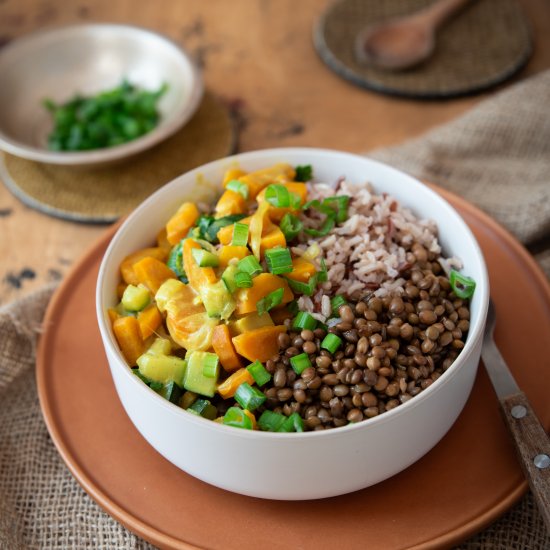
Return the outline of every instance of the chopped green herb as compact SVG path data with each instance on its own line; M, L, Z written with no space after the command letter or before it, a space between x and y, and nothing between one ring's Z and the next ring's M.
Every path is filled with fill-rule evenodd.
M336 213L336 223L342 223L347 220L348 216L348 209L350 197L346 195L338 195L324 199L322 205L327 206L334 209Z
M313 170L311 165L298 165L295 169L296 173L295 177L295 181L300 182L307 182L312 180L313 174Z
M89 97L77 95L65 103L57 104L50 99L45 99L43 105L53 116L54 128L48 137L48 149L58 151L80 151L97 149L115 146L131 141L151 131L159 122L160 114L157 108L158 101L168 88L165 83L156 91L143 90L125 80L117 87Z

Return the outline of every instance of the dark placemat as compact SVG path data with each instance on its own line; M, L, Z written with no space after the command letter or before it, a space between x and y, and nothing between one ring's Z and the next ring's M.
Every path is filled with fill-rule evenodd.
M11 192L29 206L50 215L74 221L93 223L110 223L129 212L160 187L181 174L205 163L225 156L233 152L236 145L235 129L229 110L210 93L206 93L194 117L179 132L155 147L120 164L87 170L40 163L5 154L0 159L0 177Z
M407 15L431 4L434 0L386 0L378 2L362 0L336 0L321 17L314 28L314 44L323 61L338 74L358 85L378 92L407 97L424 98L447 98L477 92L500 83L509 78L523 67L531 55L532 46L530 25L516 0L476 0L451 19L441 28L436 37L436 47L433 56L420 65L405 71L393 72L362 65L356 61L354 53L354 40L361 29L368 25L380 22L392 17Z

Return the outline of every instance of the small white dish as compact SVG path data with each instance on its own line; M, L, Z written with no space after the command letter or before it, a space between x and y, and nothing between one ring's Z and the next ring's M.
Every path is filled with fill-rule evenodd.
M25 36L10 43L0 50L0 72L2 76L0 90L0 149L17 156L45 163L72 166L96 166L119 161L152 147L173 134L187 122L197 109L203 93L202 77L188 54L176 44L161 35L148 30L131 26L114 24L87 24L52 29ZM47 137L53 127L52 117L43 104L45 97L62 104L77 94L88 96L119 86L124 79L144 89L157 91L165 82L169 87L159 101L160 122L152 131L132 141L112 147L79 152L55 152L47 149Z

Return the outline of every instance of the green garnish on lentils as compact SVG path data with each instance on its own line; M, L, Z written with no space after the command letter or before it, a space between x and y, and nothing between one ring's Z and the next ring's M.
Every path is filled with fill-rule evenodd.
M97 149L115 146L131 141L153 130L161 119L156 105L168 87L165 83L156 91L143 90L125 80L117 87L89 97L77 95L65 103L57 104L50 99L44 100L44 105L53 116L54 128L48 137L48 149L55 151L80 151Z

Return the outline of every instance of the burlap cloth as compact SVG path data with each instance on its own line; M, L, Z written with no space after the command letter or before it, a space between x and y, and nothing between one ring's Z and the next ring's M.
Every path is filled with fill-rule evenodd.
M41 416L34 377L34 346L41 319L53 288L45 288L29 297L0 308L0 548L12 550L32 548L78 549L91 548L120 549L151 548L148 544L136 537L99 509L72 477L53 446ZM371 156L387 161L422 178L436 182L475 203L497 219L533 250L543 266L550 274L550 109L550 72L546 72L516 85L480 105L465 116L420 138L395 148L373 152ZM550 548L550 537L528 493L516 506L483 532L457 547L461 549L526 549L545 550Z

